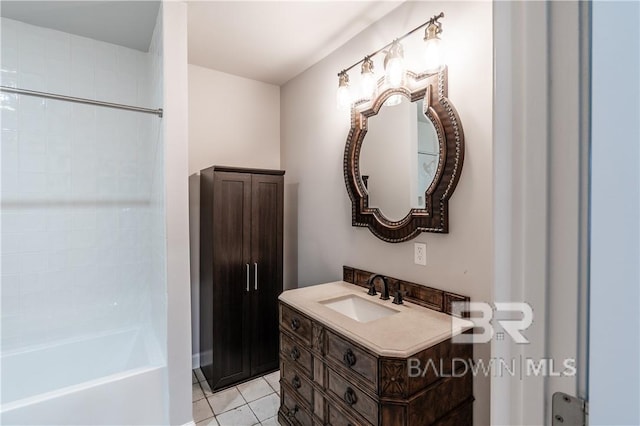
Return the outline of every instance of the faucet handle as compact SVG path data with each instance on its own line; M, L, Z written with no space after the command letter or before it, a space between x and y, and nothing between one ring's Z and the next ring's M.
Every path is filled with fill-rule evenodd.
M397 290L395 293L394 299L393 299L392 303L395 304L399 305L403 304L403 295L405 295L408 293L404 291Z
M376 288L375 290L375 285L374 283L370 283L369 285L369 289L367 293L368 295L373 296L377 295Z
M374 274L370 276L367 282L369 289L367 294L371 296L373 296L377 295L377 293L375 287L375 278L378 276Z

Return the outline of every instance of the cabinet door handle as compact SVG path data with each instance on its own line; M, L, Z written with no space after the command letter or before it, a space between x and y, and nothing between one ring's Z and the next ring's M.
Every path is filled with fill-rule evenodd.
M299 377L300 376L295 375L293 379L292 380L292 385L295 389L299 389L301 386L301 381Z
M298 405L296 404L293 409L290 409L287 414L287 417L291 418L294 417L299 409Z
M348 387L347 388L344 395L344 400L347 404L351 406L355 404L357 401L357 397L355 393L352 388Z
M291 327L295 332L300 326L300 320L297 318L293 318L291 321Z
M254 263L254 290L258 290L258 263Z
M249 289L250 274L249 265L247 262L246 267L246 291L249 292L250 288Z
M300 357L300 352L298 348L294 346L291 351L290 354L291 359L295 361Z
M356 357L352 350L351 349L347 349L344 354L343 356L343 360L344 364L348 367L351 367L355 365L356 361Z

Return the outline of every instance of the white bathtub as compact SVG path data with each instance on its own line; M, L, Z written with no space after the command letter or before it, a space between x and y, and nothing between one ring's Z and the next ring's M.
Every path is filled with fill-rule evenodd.
M79 339L68 340L51 345L34 347L24 350L3 353L1 359L1 386L0 425L156 425L167 424L168 413L166 407L166 367L157 343L153 337L136 329L127 329Z

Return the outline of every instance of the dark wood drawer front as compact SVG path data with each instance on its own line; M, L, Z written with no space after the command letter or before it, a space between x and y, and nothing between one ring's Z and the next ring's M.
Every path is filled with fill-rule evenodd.
M430 424L434 423L439 419L455 410L461 404L473 400L472 393L473 377L470 371L463 376L444 378L417 395L410 401L409 409L408 424Z
M304 348L299 342L295 342L282 333L281 336L281 356L287 361L295 365L305 373L308 377L312 378L313 366L313 361L312 356L309 351Z
M310 347L312 339L312 324L311 320L295 311L283 304L281 304L281 327L283 328L304 342L306 346Z
M328 408L328 417L330 426L357 426L358 422L351 420L340 412L340 411L330 404Z
M436 426L448 426L469 425L473 425L473 402L472 400L467 403L451 412L441 419L437 421L432 425Z
M313 389L307 378L292 367L290 362L283 362L281 374L283 381L290 385L290 386L298 396L308 403L309 408L313 406Z
M303 426L312 426L313 423L311 415L304 409L302 405L291 396L287 387L283 386L281 389L281 413L293 424L297 424Z
M377 359L373 356L363 351L334 334L328 331L327 336L327 357L333 361L345 367L354 372L361 378L370 385L373 390L377 392Z
M331 369L328 369L328 390L349 409L359 414L369 422L374 425L378 425L378 404L358 388L352 384L348 382L338 374Z

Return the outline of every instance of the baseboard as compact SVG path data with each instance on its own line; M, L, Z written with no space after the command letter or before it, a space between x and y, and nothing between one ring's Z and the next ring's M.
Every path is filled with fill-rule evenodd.
M193 421L189 421L191 422L186 423L183 425L181 426L195 426L195 422Z
M192 369L196 369L200 367L200 354L198 353L194 354L192 354Z

